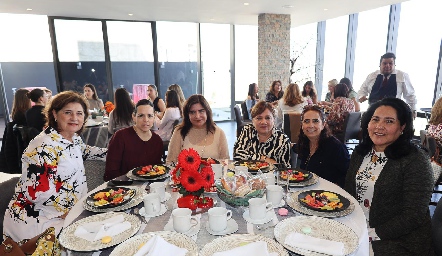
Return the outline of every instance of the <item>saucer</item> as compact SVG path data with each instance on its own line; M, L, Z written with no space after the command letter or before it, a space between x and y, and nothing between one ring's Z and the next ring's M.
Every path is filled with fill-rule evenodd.
M164 214L167 210L167 206L163 204L161 204L161 208L159 212L157 214L151 215L147 215L145 212L145 208L143 207L139 210L139 214L146 218L150 218L160 216Z
M265 218L256 220L255 219L251 219L249 215L249 209L246 209L244 213L243 214L243 218L248 222L252 224L264 224L270 222L273 218L274 214L273 210L267 211L266 216Z
M162 203L167 201L171 198L171 194L169 192L165 192L165 196L163 200L161 201Z
M210 225L207 221L205 227L208 233L212 235L226 235L234 233L237 231L238 231L238 226L237 222L233 219L229 219L227 222L227 227L225 230L219 231L214 231L210 229Z
M198 221L197 225L196 225L192 227L187 231L183 233L181 233L190 237L194 236L195 235L199 232L201 225L201 224L200 220L196 220ZM180 232L174 230L173 225L173 221L172 219L165 225L164 230L167 231L172 231L180 233Z
M282 199L280 203L277 205L272 207L275 209L275 208L279 208L285 206L285 201Z

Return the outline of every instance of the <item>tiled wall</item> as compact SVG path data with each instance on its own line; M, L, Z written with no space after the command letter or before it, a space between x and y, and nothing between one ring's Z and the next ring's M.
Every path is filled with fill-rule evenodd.
M258 19L258 66L259 92L260 98L265 99L265 95L269 90L272 81L277 80L282 80L283 89L288 84L290 75L290 28L291 22L290 15L280 14L271 14L265 13L263 14L259 14Z

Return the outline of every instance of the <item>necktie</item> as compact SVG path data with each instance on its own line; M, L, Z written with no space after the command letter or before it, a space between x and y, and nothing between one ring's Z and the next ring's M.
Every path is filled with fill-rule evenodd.
M382 83L382 87L387 86L388 82L388 77L387 79L388 75L384 75L384 78Z

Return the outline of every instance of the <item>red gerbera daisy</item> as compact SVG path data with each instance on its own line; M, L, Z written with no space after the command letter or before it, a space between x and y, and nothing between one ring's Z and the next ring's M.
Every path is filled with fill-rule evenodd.
M203 186L207 189L211 187L213 185L214 181L214 174L212 168L209 166L205 166L201 169L200 174L201 175L203 182Z
M198 191L203 186L204 182L199 172L198 172L194 170L186 170L181 172L180 179L181 184L187 191L192 192Z
M201 161L201 159L198 153L198 152L191 148L187 149L185 149L181 151L178 157L178 162L181 167L187 171L188 170L192 170L197 171L200 165Z

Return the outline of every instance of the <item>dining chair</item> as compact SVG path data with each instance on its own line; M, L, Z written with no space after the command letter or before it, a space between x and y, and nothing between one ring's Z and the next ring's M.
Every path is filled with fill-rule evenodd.
M4 213L5 213L10 201L11 200L15 190L15 187L19 179L19 177L14 177L1 183L0 184L0 192L1 190L0 197L0 213L3 213L1 214L0 215L0 230L3 230ZM3 242L3 236L0 236L0 241Z
M94 189L100 185L104 183L105 163L104 161L98 160L86 160L85 162L84 160L84 165L88 190L89 191L93 190Z
M249 121L251 120L248 113L247 106L246 102L244 100L241 104L241 109L242 113L243 121Z
M335 134L335 137L343 143L346 144L356 144L354 143L347 142L350 140L359 140L360 138L360 133L361 112L349 112L346 116L344 120L344 132L342 133Z
M301 113L288 113L283 115L283 131L289 138L291 142L291 165L292 169L297 167L297 161L298 155L296 152L297 142L298 142L301 126Z
M235 105L233 110L234 110L235 115L235 119L237 126L237 136L238 138L240 134L242 129L248 123L244 122L242 117L240 108L236 105Z

